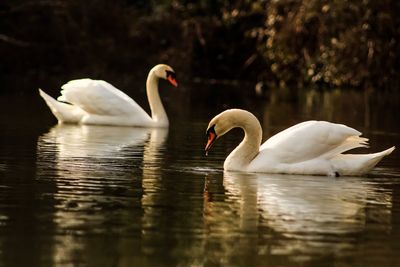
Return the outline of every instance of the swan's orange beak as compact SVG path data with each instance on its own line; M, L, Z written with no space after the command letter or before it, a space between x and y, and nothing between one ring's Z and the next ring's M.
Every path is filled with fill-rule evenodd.
M178 85L176 79L171 76L173 75L169 75L167 78L168 81L175 87L179 86Z
M207 143L205 149L206 156L208 156L208 152L211 147L215 141L217 136L214 131L209 131L207 134L207 139L208 137Z

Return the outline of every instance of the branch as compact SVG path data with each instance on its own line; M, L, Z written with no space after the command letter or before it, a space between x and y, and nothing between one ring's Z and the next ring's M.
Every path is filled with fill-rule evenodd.
M31 44L27 42L22 41L8 36L3 34L0 34L0 41L10 44L20 47L27 47L31 46Z

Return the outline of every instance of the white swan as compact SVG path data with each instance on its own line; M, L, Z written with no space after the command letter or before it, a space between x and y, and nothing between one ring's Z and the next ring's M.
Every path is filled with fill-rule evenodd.
M105 81L100 80L84 79L72 80L62 86L61 96L56 100L40 89L39 92L53 113L60 123L94 124L103 125L126 126L153 127L168 127L169 121L159 95L158 86L159 77L168 80L173 86L177 86L176 78L174 70L170 66L163 64L159 64L152 68L149 73L146 84L147 95L152 115L152 118L130 97L110 84Z
M223 135L233 128L238 127L242 128L245 133L243 141L231 153L224 162L224 169L231 171L275 173L322 175L360 175L368 172L385 156L390 154L396 147L392 147L379 153L367 154L341 154L344 152L357 147L367 147L368 139L360 137L361 133L356 130L341 124L336 124L324 121L307 121L293 126L273 136L260 146L262 137L262 131L260 123L254 115L247 111L238 109L231 109L223 112L212 119L209 124L207 130L208 141L205 148L206 154L218 137Z

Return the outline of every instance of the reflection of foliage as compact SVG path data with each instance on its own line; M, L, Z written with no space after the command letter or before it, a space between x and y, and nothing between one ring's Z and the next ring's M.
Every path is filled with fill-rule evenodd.
M47 86L44 82L49 74L54 74L58 82L84 75L129 83L133 70L147 68L159 62L167 62L183 73L204 78L249 80L255 83L262 77L273 86L290 87L300 87L311 84L331 86L351 86L358 87L391 85L396 88L400 79L396 74L400 67L400 19L397 15L400 11L400 2L393 0L374 1L370 0L343 1L295 0L234 0L179 0L145 1L70 0L39 1L17 0L0 3L0 52L3 63L0 67L0 78L7 84L22 83L21 88L25 86L23 80Z
M398 84L399 80L397 73L399 69L400 55L399 32L400 20L398 14L400 10L400 2L393 0L372 1L368 0L346 1L328 1L312 0L308 1L288 0L281 1L271 1L267 11L266 24L257 31L260 41L260 48L271 67L274 77L281 82L302 85L309 82L337 86L364 86L373 85L377 86L388 85L389 82Z

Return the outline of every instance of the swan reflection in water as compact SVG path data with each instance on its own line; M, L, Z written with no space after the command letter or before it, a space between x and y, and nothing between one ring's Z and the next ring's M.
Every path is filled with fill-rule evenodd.
M208 198L207 185L205 189L204 218L207 228L222 229L234 236L240 236L245 233L244 237L238 238L238 242L231 242L234 247L225 249L227 255L231 249L236 251L246 249L242 242L247 242L258 246L253 253L264 254L278 254L295 255L301 252L305 255L339 253L355 247L357 233L365 230L369 222L378 225L386 232L390 224L391 216L392 196L390 191L383 191L364 179L357 177L336 178L331 177L269 174L248 174L233 172L223 172L223 188L224 200L219 202ZM377 208L373 208L375 214L370 214L368 206L377 204L382 206L376 215ZM253 233L257 236L256 240L244 240ZM213 177L206 177L206 184L211 181Z
M146 172L157 172L158 165L157 161L161 157L156 153L162 153L164 144L168 134L168 129L96 126L59 124L46 133L39 137L37 147L37 178L50 184L56 189L47 195L53 198L55 208L52 219L55 231L62 233L66 231L83 234L88 233L120 231L122 229L113 229L118 223L125 224L126 216L141 216L143 212L140 208L144 190L146 192L145 178L141 181ZM89 244L82 243L76 235L62 235L55 235L54 256L54 261L59 262L73 258L75 251L84 249L91 250ZM140 214L130 214L135 212Z
M70 178L79 177L79 170L91 171L106 170L115 167L123 167L114 160L121 159L142 159L142 153L147 151L154 154L153 150L164 142L169 130L161 129L122 127L92 126L81 125L81 126L59 124L51 129L49 132L41 136L38 141L38 157L41 161L54 160L58 175L70 175ZM74 173L63 172L74 166ZM112 166L106 164L113 163ZM93 170L89 169L93 166Z

